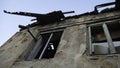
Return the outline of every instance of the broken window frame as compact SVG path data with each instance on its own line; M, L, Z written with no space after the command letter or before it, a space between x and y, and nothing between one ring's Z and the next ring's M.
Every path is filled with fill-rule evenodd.
M51 33L43 49L39 57L40 60L45 52L46 48L47 48L50 41L53 36L53 33Z
M62 32L61 37L59 38L61 38L64 31L64 29L57 29L59 30L55 30L49 31L51 30L47 31L40 32L37 42L36 41L35 45L30 53L26 59L28 61L34 60L37 55L39 51L42 47L43 46L42 43L42 38L43 40L42 35L44 34L48 34L49 32L50 35L41 53L38 59L42 59L43 55L44 54L47 47L48 47L48 43L49 43L54 34L54 33L58 32ZM60 41L59 40L59 42L60 42ZM59 45L59 44L58 43L58 45ZM41 46L40 47L40 45L41 45Z
M109 21L97 23L90 24L90 22L87 26L87 32L88 36L87 34L88 38L87 37L88 41L89 42L87 42L89 46L88 45L88 49L89 55L96 55L92 53L94 52L94 45L92 45L92 38L91 31L91 27L99 25L101 25L103 29L108 45L109 50L110 48L110 54L116 54L116 52L112 39L110 35L110 33L106 24L109 23L116 22L120 22L120 19L117 20ZM100 55L101 55L101 54L100 53Z

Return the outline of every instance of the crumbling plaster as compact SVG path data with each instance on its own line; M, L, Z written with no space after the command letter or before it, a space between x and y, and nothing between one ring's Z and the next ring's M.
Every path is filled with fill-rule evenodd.
M88 48L87 39L87 31L85 22L87 22L96 19L108 17L118 15L120 15L120 13L112 12L114 13L105 13L97 15L93 15L83 16L79 18L73 18L63 21L58 24L48 25L41 27L43 26L38 26L31 28L31 30L34 36L38 36L36 35L41 31L59 28L63 28L64 26L64 31L60 42L58 48L57 52L54 58L50 59L45 59L29 61L22 60L18 60L20 56L26 52L29 48L33 46L31 43L34 43L33 39L27 31L28 30L25 30L18 32L5 43L0 49L0 59L1 63L0 64L0 68L117 68L117 58L115 55L109 56L104 55L100 56L90 56L86 53L88 52L87 46Z

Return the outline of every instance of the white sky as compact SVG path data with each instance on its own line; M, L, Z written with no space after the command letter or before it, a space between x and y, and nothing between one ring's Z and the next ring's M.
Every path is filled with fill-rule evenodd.
M19 31L18 25L20 24L22 25L26 25L32 23L30 20L33 19L35 19L30 17L21 16L6 14L2 11L4 10L13 11L17 12L20 11L26 12L41 13L48 13L48 12L60 10L65 11L70 11L74 10L76 12L73 14L79 14L87 12L93 11L95 5L96 5L109 2L113 2L115 0L1 0L0 3L0 29L1 33L0 31L0 45L2 45L4 43L12 36L18 31Z

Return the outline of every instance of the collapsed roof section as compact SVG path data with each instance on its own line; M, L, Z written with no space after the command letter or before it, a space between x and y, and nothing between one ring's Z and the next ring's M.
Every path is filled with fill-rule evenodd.
M19 15L23 16L36 17L36 19L32 19L31 21L37 20L37 21L40 25L44 25L55 22L60 22L58 21L64 20L65 17L64 14L73 13L75 12L73 11L65 12L59 11L55 11L45 14L32 13L28 12L9 12L5 10L4 11L5 13L10 14Z
M66 17L66 19L73 18L79 18L80 16L91 15L96 15L100 13L103 13L115 11L120 10L120 0L116 0L115 2L111 2L97 5L94 7L94 11L90 12L88 12L78 15ZM110 8L106 8L102 10L99 12L99 10L98 9L103 7L112 6L110 5L115 5L115 7Z
M28 27L32 27L38 25L44 25L56 22L59 22L65 19L65 18L64 14L73 13L75 12L73 11L65 12L59 11L55 11L45 14L32 13L26 12L9 12L5 10L4 9L4 13L11 14L19 15L26 16L33 17L37 18L35 19L30 20L32 21L36 20L38 22L34 23L30 24L31 25L25 26L19 25L19 28L24 29L26 29Z
M75 12L73 11L65 12L59 11L55 11L45 14L32 13L26 12L9 12L5 10L3 11L8 14L22 15L23 16L36 17L36 19L32 19L31 21L32 21L36 20L37 22L27 25L28 26L19 25L19 29L20 27L22 31L23 30L27 28L32 27L39 25L45 25L50 24L55 22L59 22L66 19L73 18L77 18L81 16L88 15L95 15L100 13L109 12L117 10L120 10L120 0L116 0L116 2L105 3L103 4L97 5L95 6L94 11L85 13L78 15L66 17L65 18L64 14L73 13ZM100 12L99 13L98 8L109 6L112 6L110 5L115 5L115 7L113 8L108 8L110 9L107 8L103 10Z

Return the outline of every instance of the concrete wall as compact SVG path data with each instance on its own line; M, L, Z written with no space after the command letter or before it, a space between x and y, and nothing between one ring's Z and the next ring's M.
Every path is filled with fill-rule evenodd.
M32 37L30 35L25 29L24 31L18 32L5 43L0 49L0 59L1 63L0 64L0 68L9 68L18 58L22 53L23 55L23 51L24 53L26 49L31 46L31 43L34 42ZM33 28L34 30L34 32L32 31L35 36L37 36L35 35L39 32L36 30L35 29L37 28Z
M64 31L60 42L58 48L57 53L56 53L54 58L50 59L45 59L29 61L22 60L20 59L19 61L19 57L22 55L23 59L27 52L25 51L29 51L29 49L33 47L32 43L34 43L33 39L30 35L26 30L19 32L18 32L10 39L0 48L0 59L1 63L0 64L0 68L117 68L119 64L118 59L119 58L115 56L117 55L104 55L94 56L90 56L86 53L88 53L88 44L86 43L87 41L87 31L85 22L88 22L93 20L94 19L104 18L117 15L120 15L120 13L119 13L113 12L115 13L107 13L96 15L91 15L93 16L87 15L89 16L83 16L79 18L75 19L76 18L66 20L66 21L61 22L58 24L47 25L43 27L41 26L31 28L32 33L36 36L39 32L40 31L45 32L43 31L51 30L59 28L63 28L64 26Z
M91 57L86 55L87 48L86 45L87 45L86 42L86 27L85 25L81 25L79 26L75 26L66 28L64 32L60 43L56 54L54 58L50 59L45 59L30 61L19 61L14 64L11 68L41 68L39 67L46 68L117 68L117 57L111 56L98 56L100 57L93 56Z

